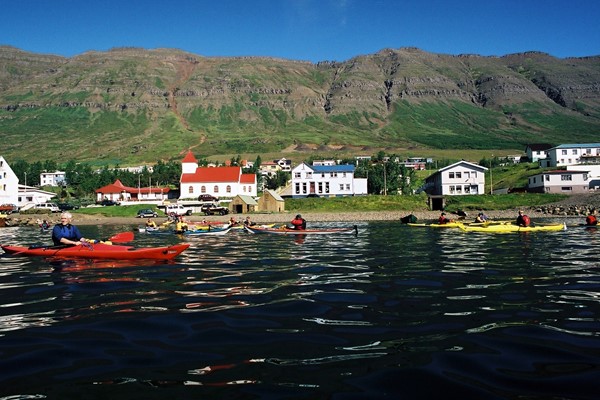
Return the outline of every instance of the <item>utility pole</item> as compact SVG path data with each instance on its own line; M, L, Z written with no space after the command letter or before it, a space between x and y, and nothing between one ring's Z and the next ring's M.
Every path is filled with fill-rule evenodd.
M492 159L490 159L490 193L492 196L493 192L493 179L492 164L492 160L494 156L492 153Z

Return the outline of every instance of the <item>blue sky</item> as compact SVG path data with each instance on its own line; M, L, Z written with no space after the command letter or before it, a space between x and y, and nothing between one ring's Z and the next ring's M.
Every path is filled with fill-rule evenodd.
M344 61L355 56L374 53L384 48L416 47L433 53L458 54L502 55L527 51L543 51L559 58L600 55L600 0L288 0L47 0L1 0L0 44L13 46L31 52L71 56L91 50L103 51L115 47L132 46L150 49L164 47L181 49L201 56L268 56L317 62L327 60Z

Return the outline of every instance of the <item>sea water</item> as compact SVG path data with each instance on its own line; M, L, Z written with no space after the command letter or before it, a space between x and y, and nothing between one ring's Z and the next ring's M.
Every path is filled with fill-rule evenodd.
M221 236L194 238L136 233L135 246L159 246L186 241L192 246L174 261L111 261L61 260L4 256L0 258L0 399L358 399L428 399L443 398L478 399L598 399L600 368L600 232L576 227L563 232L494 234L466 233L452 229L413 228L396 222L371 222L358 224L359 234L299 237L250 234L240 230ZM24 245L51 241L32 228L1 228L0 242ZM85 237L104 238L132 226L81 226ZM309 225L324 227L348 226L340 222Z

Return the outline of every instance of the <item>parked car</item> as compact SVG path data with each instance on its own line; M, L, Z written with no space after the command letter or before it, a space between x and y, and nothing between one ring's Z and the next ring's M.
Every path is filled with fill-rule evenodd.
M119 205L119 203L115 201L107 199L103 199L99 204L102 206L115 206Z
M57 204L58 208L62 211L74 210L79 208L79 206L70 203L64 202L60 202L58 203Z
M165 208L165 214L168 215L174 214L178 216L183 215L192 215L192 209L188 207L186 207L180 204L170 204L172 205L167 205Z
M206 215L214 215L216 214L225 215L229 213L229 209L225 207L219 206L218 205L213 203L209 203L201 206L201 212L202 212Z
M140 209L142 210L138 210L137 215L136 217L141 218L147 218L156 217L159 215L154 210L150 209Z
M9 203L0 205L0 213L4 213L5 214L10 215L11 213L18 212L18 207L14 204L7 204Z
M198 201L205 202L218 202L219 200L218 198L212 195L208 194L203 194L198 197Z
M57 205L53 203L42 203L34 206L32 209L40 211L43 211L52 213L56 213L61 212L61 211Z

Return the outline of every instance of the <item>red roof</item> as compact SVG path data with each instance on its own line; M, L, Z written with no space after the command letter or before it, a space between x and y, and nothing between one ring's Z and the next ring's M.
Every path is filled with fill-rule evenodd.
M191 151L190 149L182 161L182 163L197 163L197 160Z
M181 179L181 183L198 183L231 182L239 182L241 174L241 167L198 167L194 173L182 174Z
M121 181L118 179L113 183L100 188L95 191L97 193L109 194L110 193L120 193L124 192L131 193L167 193L171 190L167 187L159 188L149 188L147 187L141 188L124 186Z
M240 181L240 183L245 184L255 184L256 182L256 175L254 174L242 174Z

